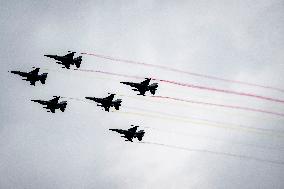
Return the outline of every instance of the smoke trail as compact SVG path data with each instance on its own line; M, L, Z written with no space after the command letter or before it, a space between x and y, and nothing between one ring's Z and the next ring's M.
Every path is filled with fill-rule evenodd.
M215 121L206 119L191 117L184 117L172 114L150 110L147 110L135 107L126 107L124 108L132 109L140 111L148 112L156 114L156 115L145 114L141 113L125 112L113 111L115 112L125 114L130 114L143 116L154 117L156 118L160 116L158 115L162 115L163 117L163 119L168 117L164 117L167 116L171 119L184 121L193 123L194 124L208 125L216 127L228 128L232 129L245 130L257 132L266 133L270 133L274 135L277 134L276 136L282 136L281 132L277 130L267 129L251 127L242 125L238 125L230 123ZM66 98L72 100L78 101L86 103L93 103L88 101L87 101L84 99L77 98L71 97L63 97L62 95L62 98ZM204 122L200 122L192 121L193 120L203 121Z
M194 134L186 132L170 130L165 129L161 129L153 127L145 126L141 126L140 125L141 129L148 130L146 129L153 130L151 131L146 131L148 134L148 132L150 133L153 131L155 131L162 132L179 135L187 136L204 139L206 140L213 141L222 142L228 144L228 143L234 145L243 146L258 149L274 151L284 151L284 148L282 147L274 146L262 145L251 143L236 141L232 141L220 138L216 138L216 137L202 135ZM119 113L123 113L125 112L112 111L111 112ZM75 99L73 98L72 98L73 100ZM80 115L80 112L79 113Z
M203 90L211 91L237 95L251 97L260 99L265 100L282 103L284 104L284 100L268 97L258 95L249 93L233 91L229 90L214 88L209 87L201 86L190 84L182 83L174 81L167 80L155 78L152 78L152 80L160 81L161 82L168 83L181 86L198 89ZM116 73L104 71L95 70L79 69L74 69L74 70L86 72L92 72L105 74L123 77L130 78L141 79L145 79L145 78L137 76L133 76L129 75Z
M276 147L260 145L249 143L234 141L227 140L213 137L211 136L207 136L194 134L182 132L179 132L171 130L160 129L152 127L146 126L148 127L143 127L145 128L162 132L179 135L188 136L198 138L202 138L206 140L216 141L226 143L226 144L229 143L235 145L245 146L250 147L261 149L273 150L278 151L284 151L284 148L280 147Z
M270 129L259 128L243 125L230 123L226 122L222 122L218 121L210 120L202 118L189 116L186 117L173 114L166 113L164 112L149 110L144 109L135 107L126 107L126 108L140 111L153 113L157 115L168 116L168 117L172 117L176 119L183 120L195 120L202 121L208 123L212 123L216 125L226 125L228 129L229 128L238 128L252 130L260 131L265 132L270 132L279 134L283 132L282 131ZM196 121L195 123L197 123Z
M161 129L153 127L145 126L140 127L143 129L157 130L156 131L162 132L179 135L187 136L204 139L206 140L213 141L222 142L227 144L229 143L233 145L236 145L248 147L252 148L265 150L280 151L284 151L284 148L282 147L271 146L254 144L253 143L249 143L237 141L232 141L214 137L210 136L201 135L184 132L175 131L171 130ZM124 112L113 111L111 112L120 113L126 113ZM149 133L153 131L148 131L146 132ZM135 113L128 113L130 114L134 114L135 116ZM69 99L73 99L74 101L74 97ZM82 101L81 99L80 101Z
M249 127L244 127L240 126L223 124L219 123L218 124L214 123L210 123L209 121L197 122L199 121L194 121L194 119L186 118L163 116L165 115L155 115L143 113L133 112L126 112L118 111L115 113L130 115L142 116L151 117L157 119L165 120L166 119L192 123L194 126L197 125L203 125L211 127L220 128L224 128L229 129L246 132L252 132L261 135L284 138L283 137L283 133L280 133L276 131L265 129L261 129Z
M150 97L155 98L168 99L178 101L190 103L197 104L212 106L222 107L227 108L237 109L250 111L264 113L274 115L280 116L284 117L284 114L282 113L275 112L259 109L252 108L239 106L232 105L228 105L212 103L197 101L181 99L172 97L164 96L152 96Z
M248 107L244 107L233 105L228 105L212 103L202 102L190 100L188 100L176 98L164 96L150 96L152 97L168 99L184 102L188 102L189 103L205 105L212 106L228 108L244 110L263 113L284 117L284 114L282 113L274 112L266 110L252 108ZM105 74L106 73L110 73L108 72L101 71L87 70L82 70L82 69L79 71L85 71L101 73ZM124 77L126 75L120 74L114 74L117 76L122 76ZM143 77L137 77L137 79L143 79ZM134 77L130 76L128 77L132 78ZM46 70L48 70L47 68Z
M238 116L260 119L265 120L269 120L264 116L260 117L256 115L244 114L246 112L240 113L241 112L235 113L237 112L231 112L226 110L222 110L220 113L222 112L231 116ZM125 97L126 97L143 101L146 101L154 103L165 103L166 101L158 101L150 96L143 97L139 96L134 96L118 94L118 96ZM179 104L178 101L168 101L166 102L168 103L178 105L187 105L187 107L190 103ZM153 111L151 110L151 112L155 112ZM282 120L282 117L278 117L281 118ZM209 110L210 111L213 109ZM147 111L149 111L148 109Z
M281 92L283 93L284 91L284 89L268 86L257 84L241 81L226 79L214 76L207 75L203 74L195 73L181 70L169 67L158 65L151 64L147 63L134 61L122 59L120 59L108 56L98 54L94 53L81 53L81 54L94 56L96 57L105 59L117 62L127 63L129 64L140 65L144 66L157 68L161 69L178 73L181 73L198 77L200 77L215 80L226 82L235 83L250 86L262 88L269 89Z
M163 112L159 112L150 110L144 110L140 108L127 107L125 108L132 109L140 110L144 111L151 112L159 115L154 115L139 113L128 112L114 111L112 112L123 114L130 114L134 115L151 117L164 119L168 119L188 122L199 125L205 125L213 127L222 128L226 128L239 130L251 132L255 132L255 133L268 135L270 136L283 137L282 133L276 130L267 129L251 127L242 125L238 125L234 124L221 122L215 121L199 118L185 117L169 114ZM92 103L83 99L71 97L63 97L62 95L62 98L66 98L72 100L88 103ZM199 120L197 121L192 121L194 120ZM202 121L203 122L198 122L198 121Z
M242 159L252 160L262 162L274 164L280 165L284 165L284 162L282 161L271 160L267 159L263 159L256 157L244 155L237 154L226 152L210 151L212 150L200 149L189 148L173 145L164 144L160 143L152 142L144 141L146 142L137 142L135 143L145 144L161 146L170 148L182 150L192 152L208 153L209 154L219 155L232 157Z
M237 95L251 97L265 100L277 102L284 103L284 100L272 98L249 93L241 92L234 91L222 89L207 87L201 86L190 84L182 83L174 81L158 79L153 78L153 80L155 80L159 81L173 84L187 87L199 89L203 90L207 90L216 92L220 92L224 93Z
M67 97L61 96L61 98L66 98L72 100L73 100L84 102L88 102L86 100L78 98L71 97Z

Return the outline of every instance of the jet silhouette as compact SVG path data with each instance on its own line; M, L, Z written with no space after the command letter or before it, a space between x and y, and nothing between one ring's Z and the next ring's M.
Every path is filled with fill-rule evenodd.
M56 113L55 112L56 109L60 109L63 113L65 110L67 105L67 101L63 101L59 102L60 96L54 96L54 98L50 100L47 101L43 100L32 100L30 101L36 102L45 106L42 108L48 109L47 113L48 112Z
M119 108L121 105L122 100L121 99L113 100L113 99L115 95L116 94L110 94L110 95L104 98L88 97L84 97L87 99L92 100L98 103L97 106L100 106L104 108L104 110L109 112L110 107L114 107L117 110L119 110Z
M119 129L109 129L110 131L114 131L118 133L124 135L120 137L126 138L125 142L126 141L134 142L133 141L133 139L136 138L140 141L142 141L142 139L145 133L144 130L137 131L138 126L131 125L132 127L127 130Z
M140 93L137 95L141 95L145 96L145 94L148 90L153 95L155 95L156 89L157 91L158 83L156 83L150 84L151 78L145 78L145 80L140 83L130 82L120 82L120 83L131 86L131 87L135 89L131 89L134 91L138 91Z
M77 52L72 52L68 51L69 53L63 56L53 55L44 55L44 56L55 59L58 62L55 62L62 65L65 66L61 68L65 68L70 69L71 64L72 65L74 65L78 68L80 67L82 59L82 56L77 56L79 57L74 58L74 54Z
M31 86L32 85L35 86L35 84L38 80L39 81L43 84L45 84L45 83L48 73L44 73L40 74L39 73L40 68L35 68L35 69L29 72L14 71L10 71L10 73L16 74L22 76L20 77L24 77L25 78L21 80L24 80L29 81Z

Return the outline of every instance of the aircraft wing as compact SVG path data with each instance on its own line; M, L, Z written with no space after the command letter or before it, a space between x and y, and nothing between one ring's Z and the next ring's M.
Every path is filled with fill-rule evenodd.
M130 131L128 132L135 133L138 127L139 126L135 126L127 130Z
M135 91L139 91L140 94L138 95L145 95L147 82L146 80L140 83L126 82L120 82L120 83L131 86L133 88L135 88L131 90Z
M72 61L75 53L76 52L71 52L67 54L63 57L69 58L67 59L72 59Z
M105 111L109 111L110 106L109 108L109 106L105 106L101 105L103 108L104 106Z
M65 67L68 69L70 69L70 64L65 64Z
M55 113L55 109L51 108L50 107L50 112Z
M106 99L110 101L112 101L114 97L114 94L110 94L109 96L104 99Z
M38 75L39 71L40 68L35 68L35 69L30 72L30 73L34 75Z
M64 65L65 68L70 69L71 62L65 60L60 62L62 63L60 64Z
M58 102L60 98L60 96L54 96L54 98L50 100L50 102L54 102L58 103Z
M122 136L128 140L128 141L133 142L133 136L127 135L129 134L124 134L124 136Z
M140 83L143 85L144 85L148 86L151 80L150 78L146 78L145 80Z
M35 85L36 81L34 80L28 80L30 81L30 85Z
M132 142L134 135L130 132L126 130L118 129L110 129L108 130L114 131L118 133L124 135L120 137L122 137L127 139L127 140Z

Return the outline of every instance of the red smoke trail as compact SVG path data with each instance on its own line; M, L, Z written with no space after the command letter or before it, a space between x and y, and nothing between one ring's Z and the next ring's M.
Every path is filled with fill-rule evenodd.
M233 94L238 95L252 97L261 99L266 100L277 102L284 103L284 100L277 99L269 97L262 96L254 94L241 92L227 90L223 89L219 89L215 88L201 86L189 84L177 82L176 81L164 80L157 79L153 78L153 80L157 80L163 82L169 83L177 85L189 87L203 90L207 90L212 91L225 93L229 94Z
M167 80L155 78L152 78L152 80L160 81L161 82L168 83L181 86L198 89L224 93L237 95L251 97L260 99L265 100L277 102L282 103L284 103L284 100L268 97L258 95L249 93L233 91L229 90L214 88L209 87L201 86L190 84ZM135 76L110 72L104 71L95 70L79 69L73 69L75 70L87 72L93 72L105 74L118 76L122 77L140 79L144 79L143 77Z
M241 159L248 159L256 161L269 163L281 165L284 165L284 163L283 161L271 160L267 159L263 159L256 157L244 155L237 154L226 152L210 151L212 150L200 149L189 148L173 145L164 144L160 143L152 142L148 142L144 141L146 142L138 142L136 143L147 144L162 146L170 148L178 149L186 151L195 152L207 153L211 154L227 156L233 157Z
M98 54L94 53L81 53L81 54L94 56L96 57L105 59L117 62L127 63L129 64L142 65L144 66L157 68L174 72L186 74L209 79L221 81L226 82L236 83L244 85L262 88L274 90L284 93L284 89L268 86L261 85L257 84L250 83L241 81L226 79L213 76L202 74L190 72L177 69L164 66L151 64L147 63L134 61L122 59L120 59L108 56Z
M232 105L228 105L212 103L204 102L189 100L181 99L172 97L164 96L152 96L150 97L156 98L169 99L177 101L186 102L190 103L206 105L213 106L228 108L244 110L250 111L263 113L275 115L284 117L284 115L283 113L273 112L265 110L252 108L239 106Z
M247 129L256 131L261 132L265 132L278 133L279 135L279 131L281 134L281 131L277 130L260 128L257 128L249 126L242 125L229 123L227 122L223 122L211 120L195 117L187 116L185 117L177 115L167 113L163 112L156 111L150 110L134 107L129 107L129 106L125 108L137 110L139 111L148 112L161 115L175 118L180 119L189 119L194 120L203 121L215 124L222 125L231 125L231 127L226 127L229 128L236 128ZM69 97L61 96L61 98L67 98L67 99L79 101L87 103L93 103L88 101L87 101L84 99L73 97ZM143 114L130 112L122 112L123 113L130 114L134 114L143 115ZM146 114L144 114L144 115L148 115ZM147 127L150 128L152 127Z

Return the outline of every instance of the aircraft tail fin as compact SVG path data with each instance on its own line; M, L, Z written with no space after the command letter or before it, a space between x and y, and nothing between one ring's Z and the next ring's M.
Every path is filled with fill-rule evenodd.
M46 84L45 83L48 73L44 73L42 74L41 75L40 80L42 84Z
M145 132L141 130L142 131L140 131L137 133L136 134L137 139L140 141L142 141L143 135L144 137Z
M156 83L152 83L154 84L149 85L149 89L152 95L155 95L155 93L158 87L158 84Z
M82 58L82 56L80 56L76 58L75 57L74 61L77 68L79 68L81 64Z
M63 113L65 111L67 104L67 103L68 102L64 101L60 103L61 105L60 109Z
M116 99L118 100L114 101L114 106L116 110L119 110L119 108L121 105L122 100L120 99Z

